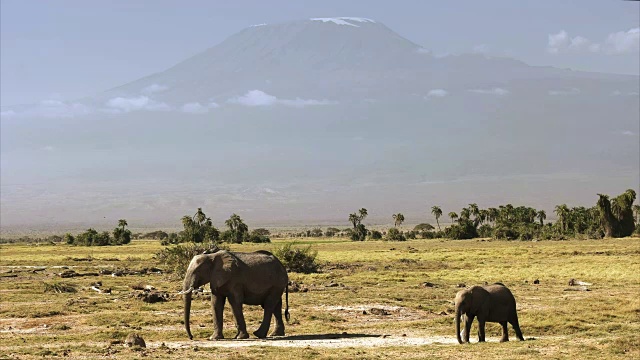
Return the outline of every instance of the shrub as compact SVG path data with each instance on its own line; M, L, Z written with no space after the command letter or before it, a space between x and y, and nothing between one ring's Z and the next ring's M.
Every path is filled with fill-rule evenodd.
M426 239L432 239L438 237L436 236L437 232L432 231L428 231L424 230L426 231L421 231L420 234L421 238Z
M410 231L406 232L406 235L405 235L407 239L416 239L417 232L415 231Z
M163 231L159 230L147 233L143 235L142 234L142 238L156 240L161 240L168 239L170 235Z
M482 224L478 229L478 236L483 238L490 237L492 236L493 232L493 228L488 224Z
M340 230L336 228L332 227L328 227L325 232L325 236L330 237L332 237L341 232L340 231Z
M269 243L271 242L269 237L268 236L259 234L254 231L247 237L246 242L257 243Z
M417 225L416 225L413 230L417 232L428 231L430 231L436 229L430 224L426 223L422 223Z
M75 240L74 236L72 234L68 233L66 233L63 238L65 243L70 244L74 244Z
M288 243L275 249L273 253L282 263L289 272L305 273L306 274L318 272L319 265L316 261L317 251L313 250L310 245L302 248L294 248L294 243Z
M313 237L322 237L323 235L323 233L321 229L319 228L315 228L310 231L308 236Z
M458 240L459 239L470 239L478 237L477 229L472 221L466 219L462 219L456 224L452 225L444 230L447 237Z
M183 278L190 262L194 256L207 252L214 252L221 249L225 249L227 248L217 246L216 244L210 243L185 243L165 248L155 254L154 257L166 270L178 278Z
M363 224L358 224L353 230L350 235L351 239L354 241L364 241L366 238L367 231L365 225Z
M374 240L378 240L383 238L383 236L381 232L376 230L372 230L370 234L370 239Z
M403 235L401 231L394 227L395 228L390 228L387 233L386 240L391 241L405 241L406 239L404 235Z
M271 235L269 230L264 228L257 228L252 231L252 234L254 234L262 236L267 236L267 237Z
M91 228L84 232L80 234L74 239L73 243L74 245L95 246L103 246L110 245L111 240L109 233L105 231L106 232L99 233L94 229Z

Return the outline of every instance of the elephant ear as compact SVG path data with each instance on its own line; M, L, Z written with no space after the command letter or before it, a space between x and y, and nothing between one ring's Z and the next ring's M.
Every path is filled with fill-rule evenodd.
M220 251L215 254L213 277L211 283L215 288L219 288L228 282L234 275L238 268L238 261L237 257L233 254L226 251Z

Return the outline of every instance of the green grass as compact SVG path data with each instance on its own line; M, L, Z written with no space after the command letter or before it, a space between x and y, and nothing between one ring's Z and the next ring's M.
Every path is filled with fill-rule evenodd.
M286 347L266 346L205 348L212 343L186 342L179 348L161 347L161 343L188 340L182 326L182 298L174 294L168 302L147 304L130 296L132 284L149 284L173 294L180 290L180 281L165 275L79 277L60 279L57 275L65 265L78 272L96 272L103 268L139 269L152 266L164 267L153 260L153 254L162 248L158 241L135 241L129 245L114 247L76 247L64 245L0 245L0 275L18 275L14 277L0 277L0 357L40 358L48 356L69 356L91 358L109 355L120 358L159 357L194 357L200 352L222 358L240 359L265 357L313 359L352 358L374 359L399 358L417 359L428 358L515 358L524 359L577 357L583 359L640 357L640 345L637 335L640 329L640 238L621 239L521 242L474 240L415 240L396 243L380 241L352 242L346 239L296 240L299 245L312 244L324 271L316 274L290 274L290 279L310 288L308 292L290 294L291 323L287 327L287 335L348 334L388 335L395 339L437 337L454 340L453 299L460 283L468 285L502 282L510 288L516 297L521 326L526 338L535 340L502 344L495 342L501 331L495 323L487 326L488 343L467 345L441 344L400 346L395 343L380 347L354 346L337 350L324 347ZM212 332L210 301L202 296L193 300L191 328L196 339L203 342ZM132 331L140 332L150 349L133 350L109 343L123 339ZM276 239L273 244L231 245L232 250L249 251L261 249L271 250L295 239ZM260 307L245 306L245 316L249 330L257 328L262 316ZM571 278L592 283L591 291L565 291ZM229 339L235 335L232 313L226 305L224 333ZM112 289L112 294L99 294L89 288L95 280ZM382 306L392 309L388 315L370 315L370 308ZM48 267L43 271L33 271L33 266ZM423 282L433 283L436 287L422 287ZM77 292L56 291L67 287ZM326 287L332 281L340 286Z

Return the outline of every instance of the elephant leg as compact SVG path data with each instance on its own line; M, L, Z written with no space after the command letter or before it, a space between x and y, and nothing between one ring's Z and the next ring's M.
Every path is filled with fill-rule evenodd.
M269 335L271 336L284 336L285 334L285 326L282 317L282 301L280 298L280 300L274 309L275 327L274 331Z
M470 334L471 326L475 316L473 315L466 315L465 318L465 327L463 335L463 341L469 344L470 340Z
M485 320L483 319L478 318L478 334L479 342L485 342Z
M226 298L222 296L216 295L212 295L212 308L214 324L214 331L213 335L208 340L216 340L224 338L223 333L223 315Z
M510 322L515 331L516 335L516 336L519 340L524 341L524 339L523 335L519 326L519 321L518 323L517 315L514 320L510 321Z
M272 316L277 304L281 300L277 298L274 290L266 298L263 307L264 311L263 318L262 322L259 328L253 333L256 337L261 338L266 338L270 325Z
M241 298L235 296L233 297L229 297L229 301L232 308L237 330L236 339L245 339L249 338L249 334L247 332L246 328L246 324L243 313L243 302Z
M509 341L508 336L508 334L507 321L501 321L500 324L502 327L502 336L500 342L505 342Z

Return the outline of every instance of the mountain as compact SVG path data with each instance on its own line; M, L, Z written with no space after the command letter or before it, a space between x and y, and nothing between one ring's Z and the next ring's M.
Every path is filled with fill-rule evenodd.
M452 212L473 201L484 207L508 202L546 208L549 214L557 203L592 205L598 193L617 193L639 186L640 79L636 76L591 73L530 65L514 59L468 54L437 57L374 20L359 18L323 18L246 28L217 45L162 72L71 102L48 101L30 106L3 107L0 124L2 227L101 224L125 218L142 226L178 226L180 217L200 207L220 223L234 211L254 224L341 223L352 210L367 207L371 221L388 222L392 213L402 211L410 223L429 219L429 207L436 204Z

